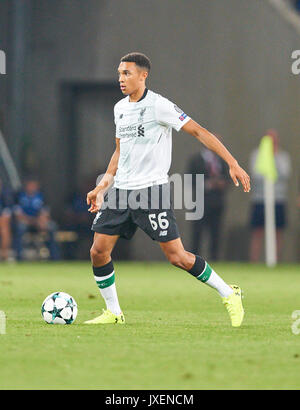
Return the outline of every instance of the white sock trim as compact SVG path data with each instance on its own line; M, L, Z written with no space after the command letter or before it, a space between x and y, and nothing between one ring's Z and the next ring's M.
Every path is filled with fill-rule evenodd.
M212 268L212 271L210 277L205 283L211 287L217 290L221 297L227 297L231 294L233 293L233 289L227 284L224 281Z
M104 276L95 276L94 274L94 278L96 282L107 280L109 278L114 274L114 270L111 274Z

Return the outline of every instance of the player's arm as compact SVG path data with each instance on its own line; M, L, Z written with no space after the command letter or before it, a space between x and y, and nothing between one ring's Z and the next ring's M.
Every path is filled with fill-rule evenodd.
M93 213L98 212L102 204L104 195L114 182L114 177L116 174L118 167L119 158L120 154L120 139L116 137L116 147L114 152L112 156L105 174L97 186L91 191L87 195L87 203L91 207L87 210Z
M229 169L229 173L235 185L239 186L239 181L241 182L245 192L250 192L250 178L248 174L239 165L237 161L231 154L227 149L221 142L220 140L207 130L199 125L198 123L190 119L186 124L183 125L182 129L186 132L195 137L209 149L213 151L221 157L228 165Z

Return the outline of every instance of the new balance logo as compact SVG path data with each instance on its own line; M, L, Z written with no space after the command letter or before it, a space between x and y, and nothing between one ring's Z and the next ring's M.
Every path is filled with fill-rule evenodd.
M159 236L166 236L167 234L167 230L163 231L160 231Z
M143 126L141 124L138 128L138 137L144 137L144 133L145 131Z

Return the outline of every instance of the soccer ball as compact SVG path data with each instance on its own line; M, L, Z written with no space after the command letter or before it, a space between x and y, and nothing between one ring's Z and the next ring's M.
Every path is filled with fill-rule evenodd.
M74 322L76 318L78 310L77 308L77 304L73 297L68 294L64 292L55 292L46 297L47 298L43 301L41 310L42 316L45 321L50 324L70 324Z

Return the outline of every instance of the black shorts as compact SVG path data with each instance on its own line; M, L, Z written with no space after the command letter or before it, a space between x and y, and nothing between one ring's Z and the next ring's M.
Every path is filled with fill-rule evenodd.
M122 238L131 239L139 226L153 240L160 242L165 242L176 239L180 236L177 225L175 216L173 211L169 184L164 184L138 190L125 190L116 188L112 188L105 196L103 206L97 214L95 218L91 229L96 232L111 235L118 235Z

